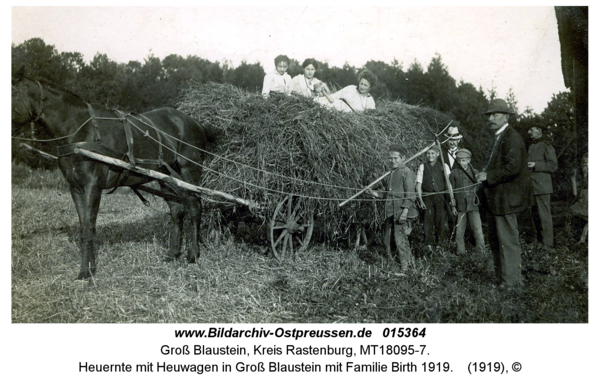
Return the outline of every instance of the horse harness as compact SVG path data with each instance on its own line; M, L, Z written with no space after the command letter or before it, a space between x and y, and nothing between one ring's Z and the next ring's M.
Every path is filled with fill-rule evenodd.
M131 127L132 123L138 130L142 129L129 120L133 117L132 113L126 113L116 109L113 110L117 118L100 118L96 116L96 112L91 104L85 102L89 113L94 135L94 142L83 141L57 147L57 153L58 157L73 155L76 148L86 149L97 153L103 155L117 159L124 159L126 156L132 166L137 166L138 164L147 165L154 165L160 167L165 167L173 177L181 180L181 176L167 163L163 159L163 149L162 136L159 130L149 118L138 114L139 121L151 127L156 131L158 147L158 159L145 159L135 158L133 149L134 141ZM105 145L103 145L98 122L99 119L110 119L122 121L128 149L126 154L121 153ZM40 89L39 111L34 112L24 98L20 89L15 87L23 104L32 118L30 122L30 128L31 138L17 138L17 139L35 142L45 142L65 139L76 134L85 126L87 122L85 122L71 135L48 140L35 139L35 124L41 117L43 113L44 101L44 91L43 87L39 81L35 81L38 85ZM119 173L113 184L112 189L109 193L114 192L118 186L120 182L128 176L130 170L127 169ZM130 187L146 206L148 202L139 192L134 185ZM150 137L149 131L145 131L143 136ZM171 187L177 196L179 193L176 188ZM40 151L42 153L48 155L46 152Z
M34 128L35 124L40 118L42 114L43 110L44 91L42 86L39 81L34 81L39 85L40 91L39 112L34 114L28 104L23 97L20 89L13 85L12 87L16 89L23 104L33 119L30 122L30 131L32 140L35 140L35 130ZM19 114L18 110L14 110Z

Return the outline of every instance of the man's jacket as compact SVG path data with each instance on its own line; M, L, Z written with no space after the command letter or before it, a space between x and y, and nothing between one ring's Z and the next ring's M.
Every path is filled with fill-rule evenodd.
M529 147L528 154L528 162L535 162L535 167L531 171L531 180L532 182L534 195L552 194L553 192L552 178L551 173L555 172L558 168L555 150L547 141L539 140Z
M484 183L484 192L488 209L495 215L502 215L518 213L530 207L533 195L531 184L530 173L527 167L527 153L523 139L518 132L508 125L505 130L499 134L493 147L487 168L487 179Z

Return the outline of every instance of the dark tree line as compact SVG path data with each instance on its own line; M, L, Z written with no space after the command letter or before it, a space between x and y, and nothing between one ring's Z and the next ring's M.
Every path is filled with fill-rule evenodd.
M135 61L120 63L113 61L105 54L97 53L89 63L85 62L80 52L58 52L53 45L47 45L41 38L34 38L17 45L12 44L12 68L13 74L24 64L29 76L45 78L54 82L58 85L79 95L88 101L139 112L155 107L176 104L179 92L191 79L200 83L208 82L229 83L250 91L260 91L265 71L261 64L242 62L237 68L228 63L213 62L194 56L183 57L173 54L161 59L150 54L142 63ZM390 64L379 61L369 61L363 66L378 75L379 82L371 92L376 99L400 100L409 104L426 106L451 114L457 107L456 98L474 97L470 105L483 105L487 98L482 89L476 90L469 84L457 84L451 76L440 55L436 55L425 70L415 61L406 71L396 59ZM326 62L319 62L318 78L337 89L356 83L357 73L362 69L346 64L341 67L332 67ZM293 76L302 72L301 63L293 58L288 72Z
M229 63L214 62L195 56L183 57L173 54L161 59L151 55L140 62L117 63L104 54L98 52L88 64L79 52L59 52L39 38L34 38L17 45L12 44L12 74L24 66L29 77L49 79L64 89L79 95L86 101L133 112L142 112L162 106L176 106L180 92L187 87L188 81L229 83L249 91L260 92L265 71L261 64L243 62L235 68ZM486 121L483 114L491 98L504 97L516 113L511 123L519 129L526 140L528 127L535 124L548 127L547 134L552 136L557 151L564 162L573 163L572 141L575 133L572 96L568 93L556 94L540 116L529 110L519 113L518 101L511 90L508 95L497 95L495 89L483 89L461 81L457 83L438 53L424 69L416 60L405 69L396 59L390 64L380 61L369 61L360 69L345 63L342 67L332 67L326 62L320 62L316 76L335 90L357 82L356 75L363 68L371 70L378 78L378 82L371 92L375 99L396 101L433 108L449 115L464 137L463 144L473 151L474 165L480 168L484 160L491 137L486 128ZM302 72L301 62L293 58L288 73L293 76Z

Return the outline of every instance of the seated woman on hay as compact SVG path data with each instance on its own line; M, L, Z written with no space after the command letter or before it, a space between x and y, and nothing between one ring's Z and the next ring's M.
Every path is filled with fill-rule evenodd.
M370 89L376 84L377 78L370 70L364 70L359 73L358 80L358 85L350 85L334 93L329 95L327 89L324 90L325 96L329 101L330 105L325 105L340 111L349 112L363 112L369 109L375 109L375 103L373 98L369 93Z
M276 70L265 75L263 82L262 94L264 97L268 97L270 93L282 93L288 95L291 93L291 84L292 80L290 75L287 72L289 66L290 60L286 55L278 55L274 60Z
M302 65L304 73L296 76L292 79L291 92L294 94L314 99L317 102L319 97L325 90L328 94L329 92L325 83L314 77L318 67L318 63L313 58L309 58L304 61Z

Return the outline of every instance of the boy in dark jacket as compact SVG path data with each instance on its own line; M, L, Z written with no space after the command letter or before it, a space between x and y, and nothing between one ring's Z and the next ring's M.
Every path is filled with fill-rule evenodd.
M393 259L392 244L396 246L396 251L399 257L402 269L406 270L408 266L414 264L414 259L408 239L408 236L412 229L413 221L417 218L418 213L415 207L415 176L412 170L405 165L406 155L405 149L401 145L394 144L389 147L389 159L392 171L388 179L387 186L385 191L377 191L369 190L368 193L374 197L386 199L385 206L384 238L387 254L390 259ZM392 243L392 231L394 239Z
M458 217L456 236L457 250L457 254L461 255L465 253L464 235L468 221L476 239L476 251L483 253L485 248L481 220L478 207L479 201L476 194L477 185L476 174L479 172L470 164L471 160L471 152L466 149L458 149L455 155L458 165L451 173L450 180L454 193L456 205L453 209L453 213Z

